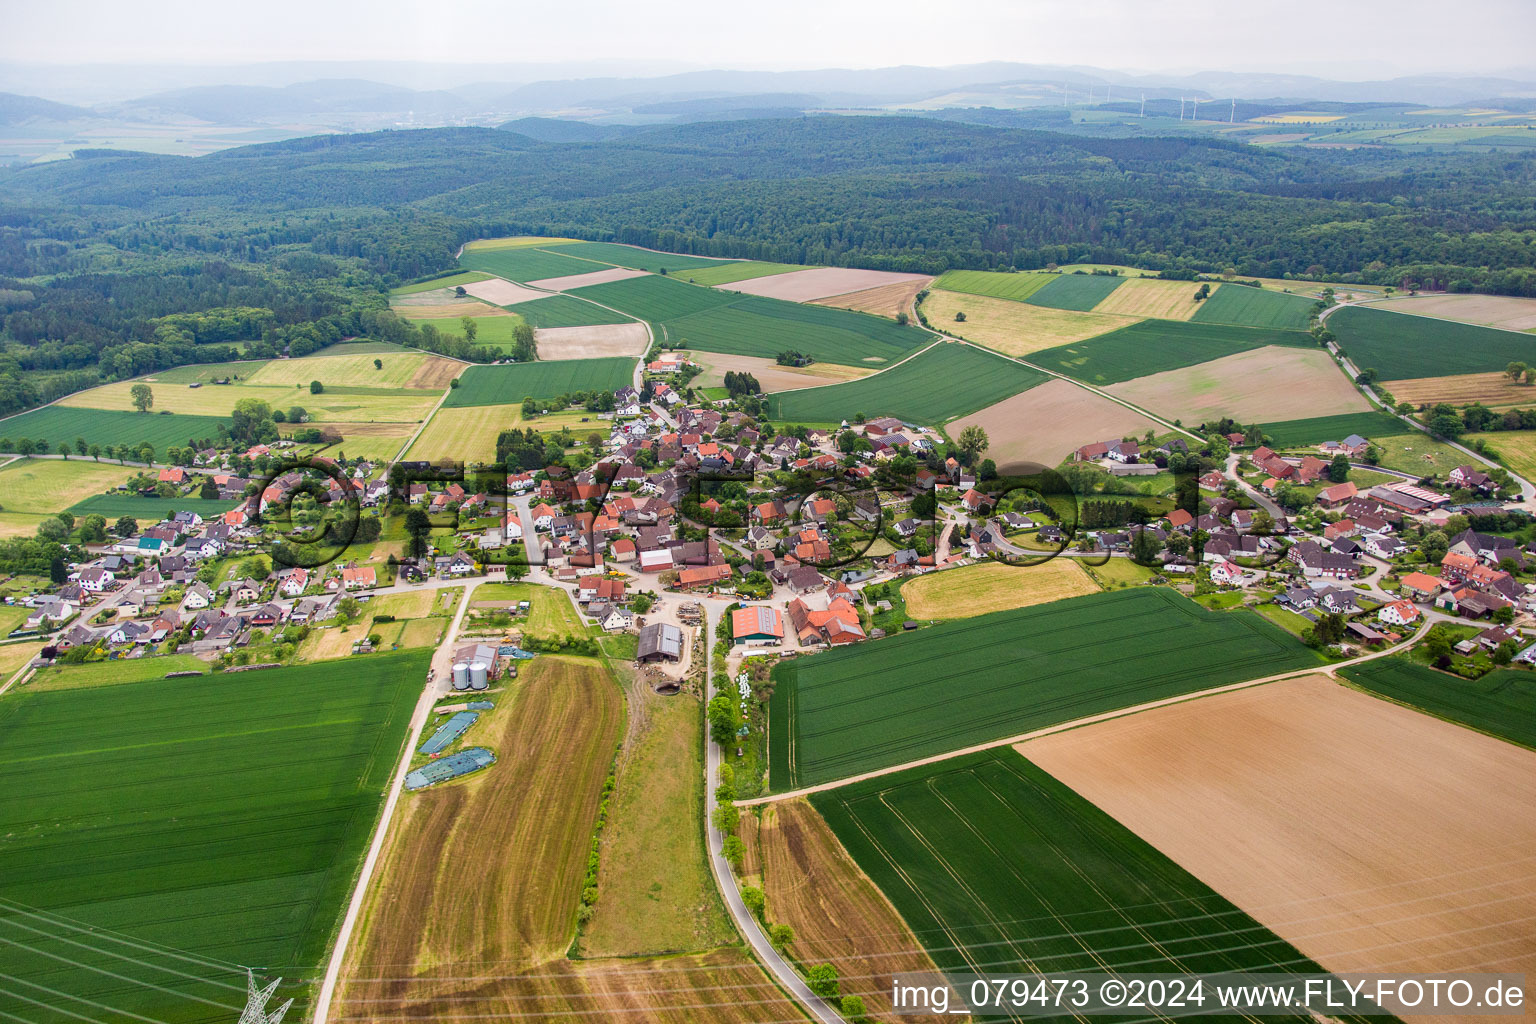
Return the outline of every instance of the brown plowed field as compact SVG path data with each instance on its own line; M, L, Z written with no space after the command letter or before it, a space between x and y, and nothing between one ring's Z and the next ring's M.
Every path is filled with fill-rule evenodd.
M1536 299L1508 296L1438 294L1395 298L1376 303L1380 306L1398 311L1436 317L1516 331L1536 330Z
M915 320L914 304L917 293L930 285L933 280L930 276L913 280L901 281L853 292L815 300L816 304L870 313L894 319L898 313L904 312Z
M531 286L552 291L565 291L577 288L646 276L648 272L637 270L616 267L575 275L569 275L530 282Z
M1536 753L1340 685L1320 674L1175 704L1020 744L1018 749L1329 970L1427 972L1479 969L1536 973Z
M771 275L717 286L720 290L745 293L799 302L806 302L892 284L925 279L925 275L849 268L824 267Z
M889 997L893 973L937 972L935 965L889 901L846 852L817 812L804 800L774 803L765 809L758 838L769 919L792 926L795 936L789 951L803 963L831 962L839 969L842 993L861 995L868 1012L882 1018L891 1011ZM940 1017L905 1017L901 1020L936 1020Z
M489 280L469 283L462 286L468 294L472 295L496 306L504 306L549 297L546 292L527 287L499 278L493 278Z
M1202 363L1107 386L1104 390L1159 415L1195 423L1230 416L1242 422L1270 422L1370 410L1370 404L1322 349L1267 346Z
M1163 430L1153 420L1065 380L1054 379L946 425L949 436L956 436L967 426L974 424L984 427L991 443L985 454L1004 472L1027 463L1053 467L1079 447L1091 442L1142 434L1148 429Z
M1513 383L1504 373L1488 372L1390 381L1386 386L1398 401L1408 401L1415 404L1447 402L1456 406L1476 402L1495 407L1515 405L1528 405L1536 401L1536 387Z
M465 364L454 360L434 356L426 361L411 378L406 387L433 390L442 390L465 369Z
M840 382L859 378L875 373L875 369L819 362L803 367L780 366L773 359L698 351L686 352L688 358L703 367L705 371L692 383L697 387L723 386L725 373L731 371L751 373L756 379L765 393L790 390Z
M535 333L539 360L558 360L629 356L638 357L646 352L649 336L646 326L640 323L537 329Z

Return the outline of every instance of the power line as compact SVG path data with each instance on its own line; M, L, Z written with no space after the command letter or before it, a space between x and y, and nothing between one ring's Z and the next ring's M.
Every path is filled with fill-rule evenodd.
M75 947L129 962L153 970L157 970L191 980L234 991L244 991L243 987L237 986L181 971L175 968L155 964L119 953L46 932L15 921L0 919L0 923L12 927L21 928L55 942L62 942ZM32 949L37 947L23 945L23 948ZM0 941L12 941L0 936Z

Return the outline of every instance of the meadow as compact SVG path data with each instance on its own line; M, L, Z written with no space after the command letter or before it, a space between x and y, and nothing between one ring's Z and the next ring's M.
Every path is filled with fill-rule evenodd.
M770 706L770 784L776 792L813 785L1120 708L1314 664L1316 656L1281 631L1248 612L1211 613L1169 589L1143 588L1067 599L1044 605L950 622L869 645L844 648L782 664L774 672L776 686Z
M604 269L608 262L576 258L562 251L531 247L478 250L466 249L459 261L461 266L516 282L525 282L563 276L581 274Z
M982 753L814 795L811 802L857 862L889 898L942 971L952 975L1042 972L1202 972L1317 969L1300 953L1184 869L1031 762L1009 749Z
M1536 750L1536 673L1518 669L1496 669L1476 680L1470 680L1392 656L1341 670L1346 678L1362 688L1440 717Z
M902 585L902 595L911 618L940 620L968 618L989 613L1036 605L1099 592L1097 584L1074 559L1058 558L1028 567L989 562L922 575L908 580Z
M35 441L46 439L56 448L61 443L73 444L81 436L91 445L111 446L149 442L161 456L169 446L186 446L194 440L217 437L219 425L228 426L228 419L218 416L127 412L52 405L0 420L0 436L15 441L25 437Z
M121 466L74 459L68 461L21 459L0 468L0 495L4 495L3 505L7 511L52 514L68 508L85 499L122 484L135 474L136 470Z
M1033 304L1057 308L1084 311L1092 310L1122 284L1127 278L1112 275L1074 274L1063 274L1057 276L1026 299Z
M937 424L977 410L1032 387L1045 379L1037 371L971 346L955 343L939 343L889 370L855 381L776 394L769 398L770 417L783 422L837 422L861 412L868 417L888 415L913 423Z
M519 316L535 329L549 328L595 326L629 321L628 317L570 295L562 294L505 307Z
M1315 346L1315 342L1305 333L1183 322L1147 320L1086 341L1044 350L1032 354L1029 361L1086 382L1101 385L1123 382L1155 373L1182 368L1267 345Z
M1138 322L1135 317L1056 309L998 298L945 291L931 291L921 306L929 322L948 334L979 343L1011 356L1026 357L1035 352L1099 336ZM965 321L955 320L958 313L964 313Z
M1022 302L1055 279L1050 275L1031 273L1009 273L968 270L948 270L933 283L933 289L1018 301Z
M1194 282L1135 277L1127 280L1094 308L1097 312L1183 321L1191 320L1201 308L1201 303L1194 300L1200 286ZM1219 285L1212 285L1212 295L1218 294L1224 289Z
M1406 425L1394 415L1380 411L1373 411L1272 422L1261 425L1273 448L1309 447L1328 441L1339 441L1353 433L1370 439L1375 436L1401 433Z
M1359 369L1375 369L1383 380L1413 379L1456 374L1502 371L1510 361L1536 361L1536 345L1529 334L1353 305L1339 310L1328 317L1327 326L1336 335L1339 346Z
M616 358L482 365L470 366L460 377L460 386L449 392L444 408L522 403L525 397L548 399L581 391L612 390L632 384L634 362L626 358Z
M453 287L488 280L491 275L478 272L462 272L415 283L404 285L391 289L390 296L412 295L447 287Z
M1228 284L1217 289L1201 304L1192 318L1194 322L1228 324L1265 328L1303 331L1307 329L1315 302L1300 296L1240 285Z
M1380 463L1382 467L1423 476L1434 474L1444 475L1456 467L1470 461L1465 454L1423 432L1406 431L1400 434L1371 436L1370 440L1380 451Z
M112 1018L145 1017L174 1024L236 1016L244 998L244 976L233 964L254 964L287 978L278 998L297 996L296 1014L305 1016L313 965L322 963L403 739L428 663L427 653L377 656L358 662L126 684L17 691L0 702L0 725L8 739L0 755L0 783L9 795L0 810L0 827L9 838L0 853L0 898L44 919L0 911L0 935L18 944L7 955L7 974L112 1008ZM128 950L86 927L125 933L140 945ZM173 946L193 960L174 959L162 947Z
M1485 441L1497 455L1498 460L1515 473L1530 481L1536 473L1536 431L1509 431L1467 435L1462 442L1468 444L1474 441Z

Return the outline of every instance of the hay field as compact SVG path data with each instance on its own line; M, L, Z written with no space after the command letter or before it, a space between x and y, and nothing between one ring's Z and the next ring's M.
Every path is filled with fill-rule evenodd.
M1066 310L991 297L935 290L923 301L924 312L937 330L968 339L1013 356L1026 357L1033 352L1098 336L1140 322L1138 317ZM965 322L955 322L956 312L965 312Z
M387 352L349 352L350 346L342 345L307 357L269 361L250 374L244 383L265 386L307 387L312 380L319 379L327 386L401 388L439 390L465 366L459 361L427 353L402 350ZM374 368L375 359L383 363L382 368Z
M645 275L644 271L616 267L589 272L549 278L529 282L530 286L548 291L565 291L571 289L622 280ZM542 297L535 293L533 297ZM522 289L527 292L532 289Z
M7 512L53 514L69 508L86 499L123 483L140 470L83 459L72 459L68 461L20 459L0 467L0 501ZM73 443L73 438L58 438L59 442Z
M471 283L463 286L468 294L497 307L535 300L547 297L546 293L533 287L526 287L495 277L483 281Z
M1536 388L1514 383L1501 372L1486 372L1392 381L1388 386L1393 396L1400 401L1408 401L1415 404L1447 402L1457 406L1477 402L1494 407L1536 404Z
M639 357L645 353L650 338L646 325L636 323L579 327L545 328L534 330L540 361L599 358L619 356Z
M1487 433L1469 434L1462 442L1468 444L1476 440L1482 440L1488 443L1510 470L1529 481L1536 477L1536 431L1505 431Z
M441 301L406 303L391 303L391 310L399 316L409 320L439 320L456 319L465 316L475 317L512 316L517 315L481 300L453 297Z
M805 302L887 285L927 280L926 275L848 268L824 267L771 275L718 286L725 290L797 302Z
M428 460L452 459L465 462L491 462L495 455L495 444L499 431L521 423L521 406L506 406L493 409L480 407L440 408L412 444L407 456L410 460Z
M0 539L9 539L17 537L35 537L37 527L42 521L53 516L39 513L26 513L0 512Z
M1442 318L1514 331L1528 331L1536 328L1536 299L1506 296L1457 294L1408 296L1389 299L1375 303L1377 307L1426 316Z
M1037 565L1019 566L990 562L926 574L910 580L903 585L902 594L911 617L921 619L961 619L998 611L1049 603L1061 599L1099 592L1099 587L1073 559L1056 558Z
M936 289L1022 301L1052 281L1055 276L1041 273L1017 273L963 270L947 270L933 284Z
M1083 444L1163 429L1154 420L1067 381L1055 378L954 421L947 429L954 437L968 425L980 425L987 433L991 444L986 453L1003 471L1029 463L1053 467Z
M841 992L862 996L867 1011L883 1018L891 1012L890 997L892 974L936 972L935 965L894 907L846 851L816 810L802 799L773 804L764 809L756 844L763 878L763 887L772 920L792 926L795 937L788 951L804 963L832 962L846 975ZM935 1020L931 1017L902 1016L900 1020Z
M723 386L725 372L750 372L758 381L766 394L858 379L878 372L872 368L817 362L804 367L780 366L773 359L698 351L686 352L688 358L700 365L704 371L693 381L694 387L712 387Z
M1373 407L1322 349L1269 346L1242 352L1192 366L1169 370L1105 387L1107 392L1168 418L1180 418L1193 424L1230 416L1242 422L1259 422L1368 411Z
M1193 297L1200 285L1194 282L1168 281L1149 278L1131 278L1113 291L1094 308L1095 312L1118 314L1138 317L1174 320L1190 320L1200 309L1202 304L1194 301ZM1212 289L1213 294L1221 289L1216 284Z
M1536 971L1536 877L1528 856L1536 845L1536 753L1338 685L1323 676L1309 676L1162 708L1021 744L1020 751L1331 971L1429 971L1496 963L1500 971Z
M899 282L816 300L814 304L827 306L892 318L903 312L915 319L915 299L917 294L932 283L932 279L924 277L916 280Z
M488 251L567 244L580 240L554 236L506 236L495 238L477 239L464 244L464 252L479 251Z

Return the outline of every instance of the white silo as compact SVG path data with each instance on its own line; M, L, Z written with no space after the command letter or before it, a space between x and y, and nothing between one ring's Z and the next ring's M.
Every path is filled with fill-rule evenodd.
M463 662L458 662L453 665L452 670L452 685L455 690L464 690L469 688L470 684L470 679L469 666Z
M488 686L488 669L485 663L476 661L469 666L469 675L471 687L476 690L485 690Z

